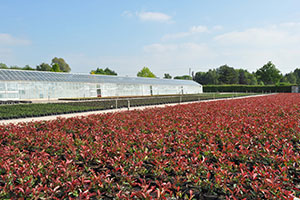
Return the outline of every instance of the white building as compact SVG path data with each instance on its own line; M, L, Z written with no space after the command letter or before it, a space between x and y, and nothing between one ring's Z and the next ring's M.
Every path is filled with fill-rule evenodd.
M99 96L103 97L128 96L144 96L159 95L182 94L195 94L203 92L202 85L190 80L182 80L164 79L152 78L130 77L111 76L103 75L75 74L71 73L49 72L34 71L16 70L0 69L0 100L11 100L42 99L74 98L87 97L95 97Z

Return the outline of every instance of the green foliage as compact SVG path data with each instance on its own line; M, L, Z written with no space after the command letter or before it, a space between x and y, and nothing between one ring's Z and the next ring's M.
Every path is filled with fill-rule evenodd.
M89 73L91 74L95 74L110 75L116 75L118 74L114 71L108 68L106 68L103 70L102 68L98 68L95 70L93 70Z
M143 67L143 69L136 74L138 75L136 76L141 77L156 78L156 76L152 73L148 67Z
M299 84L300 84L300 69L298 68L296 68L293 73L295 75L296 79L296 83Z
M62 72L58 64L56 63L55 62L52 66L51 71L54 72Z
M259 69L257 70L255 74L256 74L258 80L263 82L266 85L270 85L278 83L281 80L282 76L280 72L276 67L270 60L269 62Z
M52 71L52 67L48 64L46 63L42 63L36 67L36 70L39 71Z
M0 69L8 69L7 65L3 63L0 63Z
M282 79L281 82L284 82L292 84L296 84L297 82L297 78L295 74L295 73L290 72L290 73L285 74Z
M207 72L197 72L195 75L195 76L194 80L199 83L203 85L211 85L209 84L217 85L219 83L218 80L218 75L215 69L211 70L211 69Z
M204 85L203 88L203 92L247 92L260 93L279 92L291 92L291 85L281 85L277 84L279 85Z
M71 70L71 69L68 64L67 64L63 58L58 58L56 57L52 59L52 61L51 65L53 66L54 64L58 64L58 65L60 69L60 71L65 72L70 72Z
M192 80L192 77L188 75L184 75L182 76L175 76L174 79L188 80Z
M165 73L164 75L164 79L172 79L172 77L169 73Z
M32 68L28 65L24 65L26 66L21 69L24 70L36 70Z
M14 66L10 66L9 70L10 69L22 70L22 68L16 65L12 65Z
M241 69L239 69L237 70L239 79L238 84L247 85L257 85L257 80L254 74L249 73L247 70Z
M233 68L226 65L223 65L218 68L216 72L217 72L218 76L218 80L220 84L238 84L239 79L239 75L237 71Z

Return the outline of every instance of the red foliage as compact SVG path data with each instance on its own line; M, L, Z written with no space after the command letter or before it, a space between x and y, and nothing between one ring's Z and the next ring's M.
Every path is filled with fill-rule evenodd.
M262 97L191 104L168 107L89 116L80 118L59 119L48 122L35 122L16 125L0 126L0 198L61 199L65 198L86 199L168 199L172 197L179 199L291 199L300 195L300 94L279 94Z

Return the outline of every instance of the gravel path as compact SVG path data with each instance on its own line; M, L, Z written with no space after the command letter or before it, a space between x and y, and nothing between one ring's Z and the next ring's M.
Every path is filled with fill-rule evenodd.
M114 112L120 112L130 110L140 110L148 108L162 107L179 105L180 104L178 103L171 103L173 104L155 105L146 106L134 107L129 108L131 109L126 108L114 109L105 110L97 111L84 112L80 113L76 113L64 114L48 116L39 117L25 118L16 119L4 120L0 120L0 125L4 125L13 123L13 124L30 122L35 121L41 121L54 120L59 117L62 118L66 118L83 116L87 116L93 114L100 114ZM231 98L217 99L206 100L200 101L187 102L179 103L182 104L187 104L203 102L215 101L224 100L238 99L247 98L251 98L269 95L275 95L273 94L259 94L261 95L256 95L240 97Z

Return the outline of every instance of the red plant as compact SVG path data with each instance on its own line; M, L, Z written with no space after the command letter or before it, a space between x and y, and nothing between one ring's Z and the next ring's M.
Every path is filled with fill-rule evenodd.
M0 198L61 199L101 199L169 199L173 197L179 199L203 199L207 198L224 199L291 199L295 196L300 196L300 94L279 94L274 95L235 100L196 103L163 108L149 109L65 119L61 118L53 121L4 126L0 126Z

